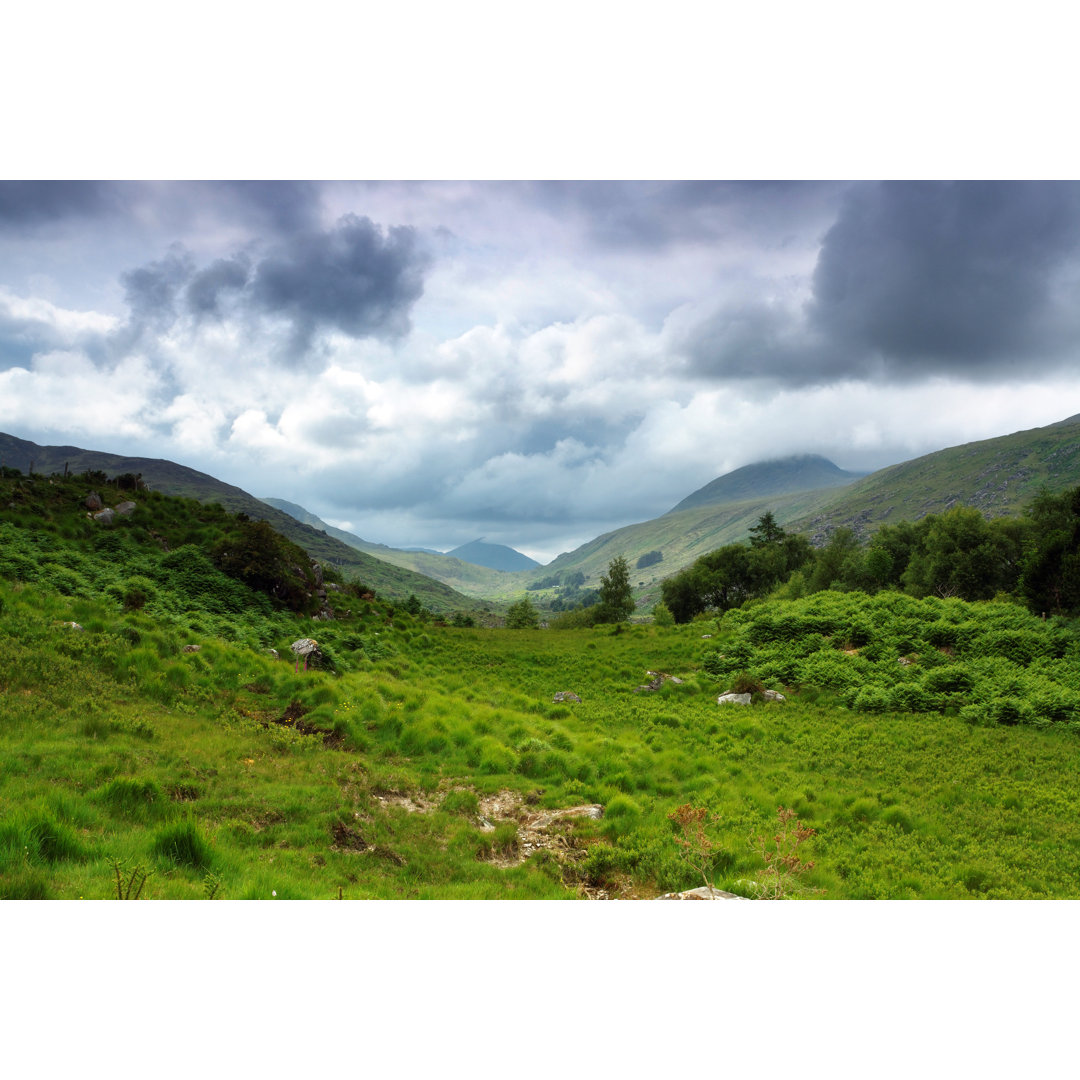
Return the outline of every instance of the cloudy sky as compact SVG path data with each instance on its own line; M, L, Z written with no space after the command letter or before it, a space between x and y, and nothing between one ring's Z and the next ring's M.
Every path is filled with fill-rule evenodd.
M719 474L755 461L801 452L823 453L845 469L869 470L950 445L1053 422L1080 411L1080 186L1061 182L179 182L0 182L0 430L38 442L169 458L264 496L284 497L371 541L445 549L482 536L547 560L611 528L658 515Z

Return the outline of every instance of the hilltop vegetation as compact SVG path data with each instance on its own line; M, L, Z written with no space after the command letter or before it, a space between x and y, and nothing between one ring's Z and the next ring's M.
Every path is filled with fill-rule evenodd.
M169 495L217 506L232 513L267 521L274 531L290 540L323 565L335 567L346 578L358 578L386 596L404 600L415 594L427 609L437 612L478 609L482 605L441 582L404 567L399 567L354 548L235 487L195 470L161 459L133 458L70 447L45 447L0 433L0 466L42 480L91 473L114 479L121 474L139 478L140 484L159 495Z
M844 897L1075 897L1080 824L1073 813L1080 661L1075 621L1033 616L1017 603L829 589L800 599L778 595L682 625L604 625L582 630L488 629L438 625L419 603L395 606L354 582L328 594L339 618L313 621L318 582L287 540L213 506L140 492L136 511L105 526L86 517L84 479L0 477L0 691L5 709L0 731L0 897L272 898L652 896L709 882L736 894ZM1075 553L1070 503L1045 504L1049 552ZM303 636L319 642L310 671L298 671L288 645ZM774 834L801 845L789 865L765 860ZM755 696L747 708L716 705L717 694L733 689ZM785 541L774 522L754 534L762 550ZM623 595L623 563L606 574L609 601ZM245 560L245 535L282 559ZM782 690L788 701L765 703L761 689Z

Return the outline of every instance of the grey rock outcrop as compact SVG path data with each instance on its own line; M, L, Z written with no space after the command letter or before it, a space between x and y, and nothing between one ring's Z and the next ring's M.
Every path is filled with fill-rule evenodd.
M564 702L572 702L579 703L583 700L575 693L570 691L561 691L555 693L552 701L557 703Z
M104 504L100 496L97 492L91 492L87 497L84 504L88 511L95 512L103 509Z
M101 524L108 525L113 524L116 515L112 508L107 508L93 514L93 519Z
M137 503L127 500L118 504L115 508L116 514L120 516L130 516L137 507Z
M728 693L719 696L717 700L718 705L724 705L728 704L745 706L750 705L752 695L748 693L741 694L733 693Z

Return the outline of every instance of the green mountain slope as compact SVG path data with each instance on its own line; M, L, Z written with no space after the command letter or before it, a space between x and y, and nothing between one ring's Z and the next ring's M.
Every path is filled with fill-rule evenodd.
M276 530L306 550L313 558L337 566L348 579L360 580L384 596L403 599L414 593L426 607L435 612L473 609L477 603L443 583L404 567L396 566L353 547L234 486L199 471L162 459L130 457L66 446L43 446L0 432L0 465L41 474L102 471L111 478L126 473L138 474L149 487L164 494L191 498L203 503L218 503L233 513L243 512L251 517L265 520Z
M1043 486L1056 493L1080 483L1080 414L1051 425L949 448L875 472L846 488L827 505L792 522L791 528L805 533L816 543L822 543L837 527L851 527L860 538L870 534L882 523L917 519L961 505L974 507L989 519L1019 513Z
M673 508L672 513L700 506L721 504L766 496L814 490L849 484L864 474L843 471L826 458L816 455L801 455L744 466L717 478L685 498Z

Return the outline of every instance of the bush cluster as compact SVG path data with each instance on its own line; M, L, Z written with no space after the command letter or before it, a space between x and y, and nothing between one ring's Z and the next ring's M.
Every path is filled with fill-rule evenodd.
M722 635L712 640L702 659L703 669L726 686L737 679L815 688L833 693L846 707L863 712L957 712L972 723L1080 723L1080 642L1074 626L1059 618L1042 620L1015 603L1002 601L978 603L932 597L918 599L892 591L871 595L828 591L797 600L773 600L726 613L718 623Z

